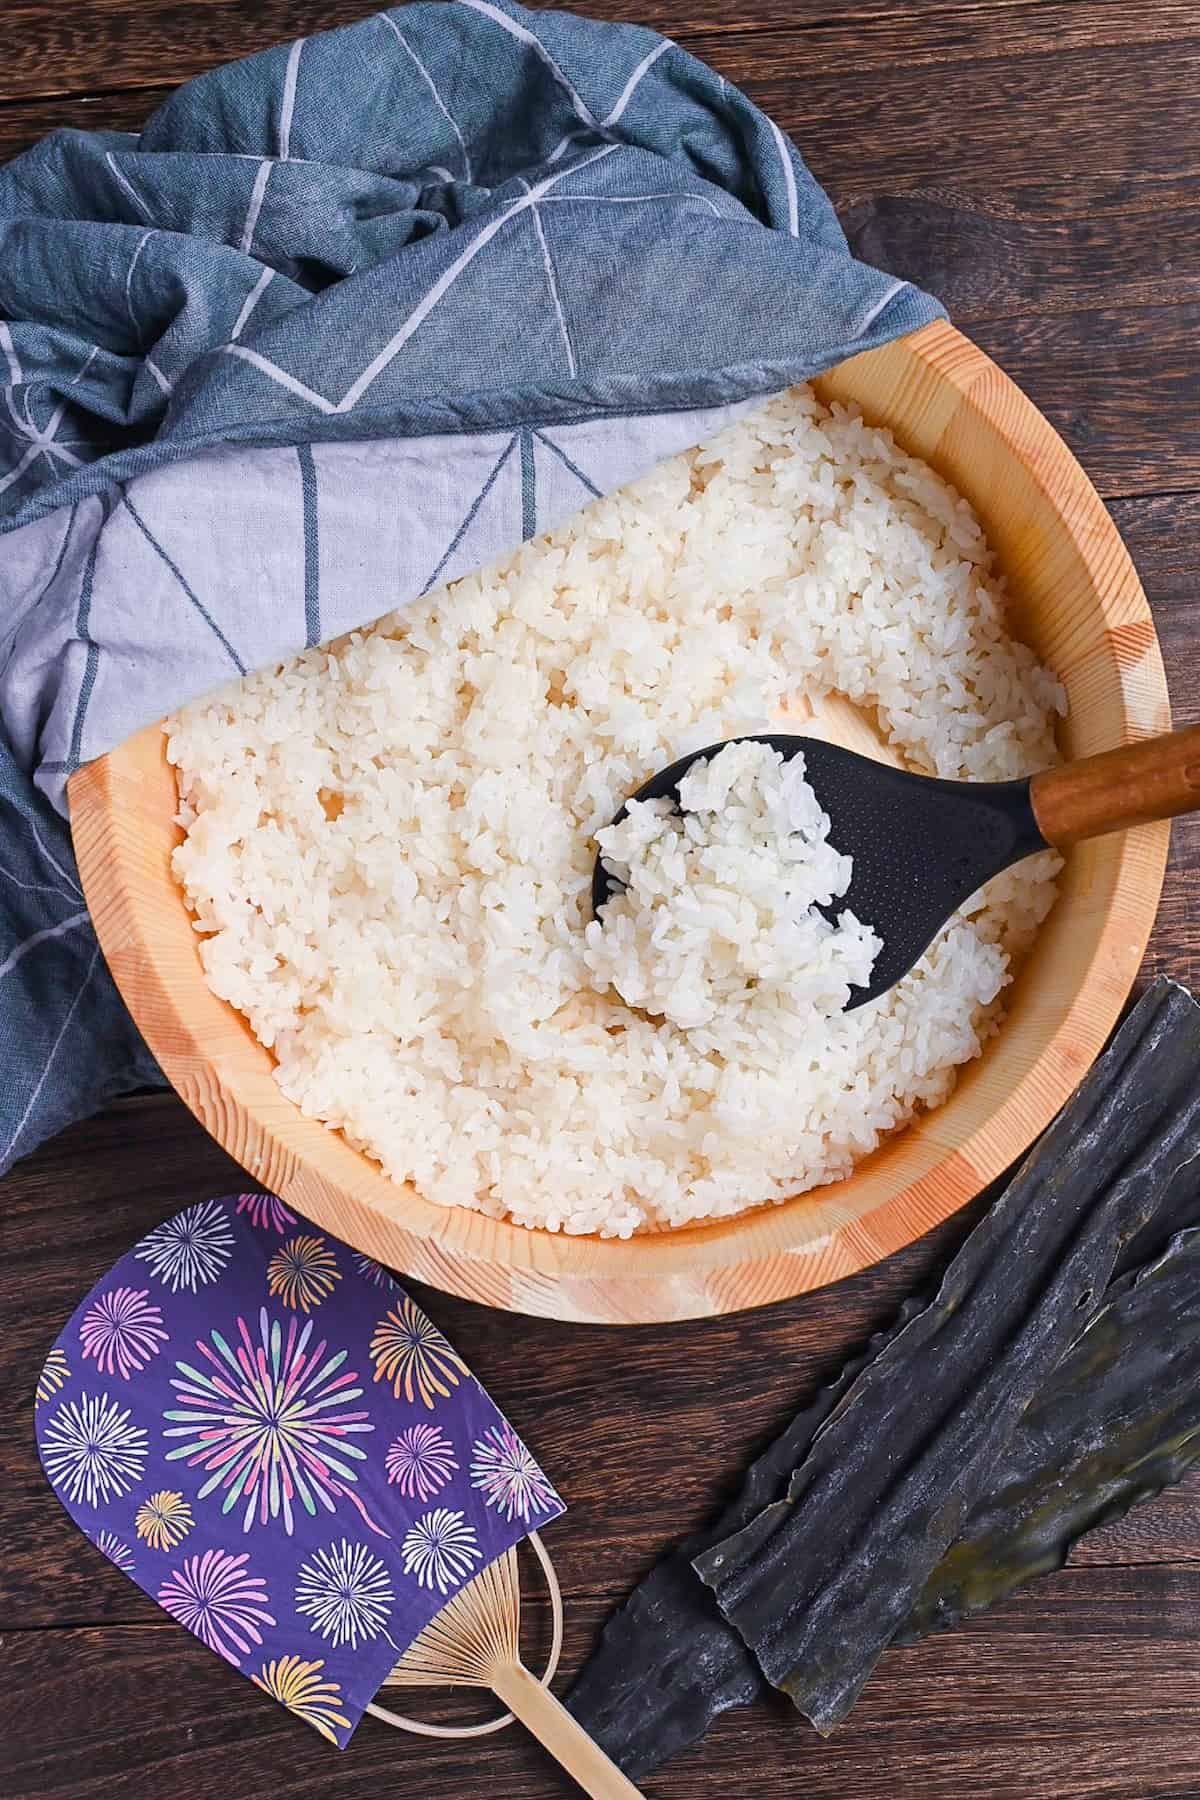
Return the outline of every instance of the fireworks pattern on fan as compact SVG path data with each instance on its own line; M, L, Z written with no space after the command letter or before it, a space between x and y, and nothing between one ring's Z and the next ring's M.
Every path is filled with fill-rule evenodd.
M341 1277L335 1258L322 1237L299 1234L275 1252L268 1267L268 1287L271 1295L278 1298L289 1308L307 1314L331 1293Z
M195 1522L190 1505L178 1490L158 1490L150 1495L137 1510L135 1522L136 1535L152 1549L165 1552L174 1549L193 1530Z
M160 1308L148 1300L148 1289L137 1290L122 1286L103 1293L87 1310L80 1325L80 1343L84 1358L94 1358L100 1371L108 1376L118 1375L124 1380L141 1371L168 1340Z
M336 1648L347 1644L356 1649L360 1639L368 1643L385 1631L394 1601L391 1579L383 1562L363 1543L344 1539L319 1551L300 1568L295 1594L296 1613L309 1617L312 1630Z
M112 1532L107 1530L101 1530L96 1536L94 1541L99 1550L124 1573L131 1574L135 1566L135 1557L133 1551Z
M216 1328L195 1346L206 1367L177 1360L179 1375L170 1379L178 1404L164 1412L166 1439L183 1440L167 1452L167 1461L182 1461L207 1473L195 1496L199 1502L221 1489L224 1513L241 1506L243 1531L276 1523L290 1536L296 1524L296 1502L310 1516L320 1507L335 1513L340 1497L348 1499L372 1530L386 1536L353 1490L367 1454L353 1439L375 1431L366 1410L351 1407L364 1393L353 1370L345 1370L346 1350L330 1351L324 1338L309 1352L314 1322L291 1319L285 1329L261 1308L257 1342L242 1317L237 1318L233 1345Z
M224 1208L217 1201L206 1201L190 1207L161 1225L144 1239L134 1253L174 1295L185 1290L194 1293L201 1287L213 1283L228 1265L235 1240Z
M453 1454L453 1445L439 1426L418 1423L402 1432L389 1447L386 1462L388 1480L398 1486L401 1493L423 1503L434 1497L450 1480L460 1467Z
M462 1359L424 1313L405 1294L376 1327L369 1351L375 1366L375 1381L390 1381L397 1400L402 1395L411 1404L416 1396L427 1409L433 1410L437 1398L446 1399L469 1371Z
M399 1285L394 1276L381 1264L370 1256L357 1251L353 1256L353 1263L359 1274L373 1285L394 1292Z
M462 1511L439 1508L422 1515L402 1540L402 1557L405 1573L413 1576L422 1586L435 1589L444 1596L462 1584L482 1558L475 1529L465 1521Z
M277 1623L269 1609L265 1579L247 1571L248 1553L232 1554L220 1549L212 1549L188 1558L162 1582L156 1597L163 1608L227 1661L240 1668L242 1658L263 1644L262 1629Z
M267 1662L252 1678L256 1686L314 1728L331 1743L340 1743L335 1728L351 1729L351 1721L339 1709L345 1705L338 1684L321 1678L326 1663L322 1660L307 1661L293 1653Z
M35 1396L36 1404L40 1406L46 1403L63 1388L70 1374L70 1369L66 1353L57 1345L51 1349L46 1358L38 1377Z
M472 1486L482 1493L486 1503L501 1512L510 1522L518 1518L527 1522L535 1514L556 1503L557 1495L529 1450L504 1419L497 1425L490 1426L474 1446L470 1471Z
M34 1425L43 1465L62 1504L106 1556L183 1627L330 1741L344 1746L391 1667L450 1599L496 1558L562 1511L550 1485L453 1347L385 1269L294 1216L268 1194L249 1194L189 1206L132 1249L77 1306L42 1368Z
M67 1501L95 1506L128 1492L143 1473L147 1455L147 1431L132 1421L130 1407L110 1398L107 1393L97 1396L83 1392L78 1399L64 1400L48 1422L41 1439L42 1459L53 1488Z
M252 1225L261 1230L271 1230L281 1235L284 1231L298 1223L296 1217L277 1196L265 1193L248 1193L237 1196L235 1210L237 1215L247 1217Z

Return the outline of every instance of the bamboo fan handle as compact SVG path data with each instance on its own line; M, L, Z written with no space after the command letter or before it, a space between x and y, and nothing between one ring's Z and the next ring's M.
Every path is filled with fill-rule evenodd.
M524 1666L518 1663L494 1669L489 1681L498 1698L527 1728L593 1800L644 1800L638 1791L545 1686L541 1686Z
M1048 844L1061 848L1114 831L1168 818L1200 808L1200 725L1126 746L1042 772L1030 780L1030 801L1039 831Z

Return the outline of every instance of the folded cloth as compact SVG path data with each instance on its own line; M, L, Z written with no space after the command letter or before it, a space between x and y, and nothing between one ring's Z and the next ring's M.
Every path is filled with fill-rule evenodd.
M0 797L0 1030L15 1049L0 1092L0 1166L152 1069L100 960L61 829L69 773L197 693L367 621L494 557L719 427L736 408L939 316L928 295L853 260L827 199L784 134L724 79L656 33L493 0L404 6L214 71L177 91L138 133L58 131L0 172L0 529Z

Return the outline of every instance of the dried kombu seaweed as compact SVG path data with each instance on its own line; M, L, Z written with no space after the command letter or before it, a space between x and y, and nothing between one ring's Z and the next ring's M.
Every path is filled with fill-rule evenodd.
M1105 1303L1023 1417L962 1535L942 1559L894 1641L907 1644L982 1610L1035 1576L1060 1568L1078 1537L1176 1482L1200 1455L1200 1228L1181 1232L1154 1264L1113 1284Z
M1020 1419L1102 1299L1120 1253L1149 1222L1166 1182L1200 1150L1200 1014L1183 991L1163 985L1145 998L1003 1195L954 1258L933 1301L899 1332L842 1396L793 1475L786 1499L768 1507L738 1533L693 1560L768 1678L824 1733L845 1717L886 1645L905 1622L938 1562L964 1529Z
M1061 1567L1078 1537L1173 1484L1200 1455L1200 1228L1182 1231L1155 1262L1113 1283L1103 1305L1024 1416L992 1481L959 1540L946 1553L893 1642L907 1646L995 1603L1027 1581ZM756 1662L691 1567L691 1558L744 1524L785 1484L794 1462L843 1391L887 1339L882 1333L755 1463L738 1498L709 1530L681 1545L656 1566L612 1619L570 1698L571 1709L635 1779L660 1765L701 1736L718 1713L771 1691ZM1193 1187L1192 1213L1200 1213L1200 1194Z
M1134 1274L1121 1273L1161 1251L1171 1234L1200 1215L1200 1173L1187 1166L1200 1147L1183 1071L1196 1066L1200 1013L1184 991L1162 982L1142 1002L1045 1143L1059 1140L1057 1171L1039 1154L1021 1173L1026 1207L1053 1206L1065 1174L1107 1195L1120 1188L1119 1204L1108 1209L1115 1280L1094 1316L1090 1297L1071 1322L1072 1347L1035 1394L971 1508L958 1543L949 1548L897 1628L897 1641L908 1642L985 1605L1031 1576L1060 1565L1075 1536L1173 1481L1200 1448L1200 1390L1188 1397L1200 1356L1200 1256L1190 1233L1178 1235L1159 1262ZM765 1684L754 1660L690 1569L690 1559L741 1530L786 1488L790 1470L803 1464L825 1419L833 1430L858 1376L928 1308L911 1300L897 1322L804 1411L754 1465L738 1498L708 1531L680 1547L656 1567L609 1623L568 1704L617 1761L637 1776L700 1736L717 1712L750 1700ZM963 1311L978 1304L978 1274L1000 1240L1012 1250L1012 1235L997 1234L990 1217L968 1241L933 1306L954 1295ZM1079 1244L1070 1232L1042 1257L1041 1273L1047 1283ZM1120 1142L1096 1158L1096 1132L1123 1114ZM1145 1204L1129 1203L1128 1189L1141 1167ZM1095 1205L1071 1213L1076 1228L1095 1221ZM1066 1157L1061 1140L1068 1122L1077 1154ZM977 1279L964 1279L961 1261L970 1249Z
M691 1558L744 1526L784 1490L793 1470L807 1453L815 1433L857 1376L921 1305L909 1300L890 1329L875 1336L829 1387L822 1389L750 1467L739 1494L709 1529L687 1540L661 1560L606 1623L600 1647L587 1664L568 1699L568 1707L614 1760L634 1778L656 1767L699 1738L719 1712L751 1702L766 1686L759 1666L691 1566Z

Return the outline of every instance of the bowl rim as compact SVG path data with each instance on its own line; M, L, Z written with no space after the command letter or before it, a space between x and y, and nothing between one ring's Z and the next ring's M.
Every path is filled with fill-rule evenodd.
M937 1123L986 1062L971 1064L947 1106L923 1115L864 1160L847 1181L723 1220L622 1239L564 1235L425 1201L284 1098L247 1023L206 986L190 915L170 874L175 786L161 723L73 774L69 786L71 822L84 890L104 955L130 1011L173 1086L207 1130L249 1173L321 1227L408 1276L492 1306L579 1322L643 1323L719 1314L782 1300L841 1279L924 1235L1010 1167L1049 1123L1100 1050L1119 1015L1146 950L1165 871L1169 827L1155 824L1125 835L1112 862L1109 903L1084 979L1053 1027L1042 1053L987 1114L986 1126L965 1139L942 1142ZM949 383L956 403L1009 455L1019 457L1060 519L1082 564L1106 634L1140 633L1136 669L1117 663L1125 742L1170 727L1167 687L1150 611L1127 551L1091 482L1052 427L1006 375L953 326L941 321L852 361L906 355L915 375ZM875 1203L844 1203L854 1187Z

